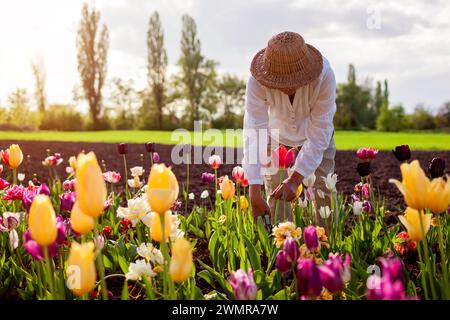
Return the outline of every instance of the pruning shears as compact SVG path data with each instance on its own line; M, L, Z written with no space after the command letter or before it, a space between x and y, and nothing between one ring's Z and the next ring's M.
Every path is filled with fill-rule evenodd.
M264 216L264 220L267 230L268 228L269 233L272 233L272 226L270 218L270 215L269 214L265 214Z

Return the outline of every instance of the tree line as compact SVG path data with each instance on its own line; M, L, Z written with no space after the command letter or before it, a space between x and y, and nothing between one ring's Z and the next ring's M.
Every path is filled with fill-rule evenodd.
M147 35L147 85L141 89L136 89L133 81L117 78L107 80L107 70L109 43L109 34L108 27L101 23L101 14L95 7L85 4L82 10L76 37L77 59L80 84L73 89L73 102L69 104L48 104L45 92L45 68L42 61L32 62L31 69L35 84L34 94L35 112L29 95L26 89L18 88L9 95L7 108L0 106L0 130L11 129L21 130L34 129L59 130L110 130L147 129L168 130L176 128L192 129L194 121L201 120L208 126L218 128L241 128L245 101L245 81L234 74L217 74L218 62L203 56L195 20L189 15L183 15L180 45L180 54L177 64L177 72L169 75L167 71L168 60L162 23L158 12L154 12L149 18ZM377 82L374 89L368 79L359 84L357 80L355 67L350 64L347 82L338 84L337 91L335 125L337 129L374 129L386 131L397 131L407 129L433 129L450 127L450 102L445 103L435 116L425 106L419 105L412 114L406 114L402 105L390 105L388 82ZM76 110L76 106L84 102L88 106L89 118Z

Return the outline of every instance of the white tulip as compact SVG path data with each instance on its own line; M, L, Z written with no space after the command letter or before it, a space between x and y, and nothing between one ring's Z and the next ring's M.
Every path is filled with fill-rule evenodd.
M136 166L130 169L131 173L132 176L134 177L138 177L142 176L145 171L142 166Z
M195 198L195 194L193 193L189 193L188 197L190 201L191 200L194 200Z
M205 199L209 197L209 193L208 190L204 190L201 194L200 197L203 199Z
M354 201L352 208L353 208L353 214L356 215L361 215L363 211L363 202L359 201Z
M323 191L319 189L318 188L317 193L318 197L322 199L326 198L325 197L325 195L324 191Z
M126 279L129 280L141 280L143 276L146 276L153 277L157 274L153 271L151 264L145 260L143 259L139 259L141 260L138 260L134 263L130 263L128 270L129 270L127 274L126 275Z
M308 188L314 186L316 178L315 174L314 173L304 179L303 182L304 185Z
M337 180L337 174L335 173L330 173L326 176L328 177L322 177L322 178L325 182L326 188L331 191L334 191L336 186Z
M329 206L324 206L326 207L321 207L319 210L320 215L322 219L327 219L329 218L331 214L331 210L330 210Z

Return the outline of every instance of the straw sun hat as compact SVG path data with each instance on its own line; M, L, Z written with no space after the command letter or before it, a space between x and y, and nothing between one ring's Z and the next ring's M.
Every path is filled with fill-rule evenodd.
M258 82L267 87L277 89L294 89L308 84L320 76L323 66L323 59L321 53L315 48L305 42L300 34L292 32L282 32L272 37L268 42L267 47L259 51L252 60L250 71L253 76Z

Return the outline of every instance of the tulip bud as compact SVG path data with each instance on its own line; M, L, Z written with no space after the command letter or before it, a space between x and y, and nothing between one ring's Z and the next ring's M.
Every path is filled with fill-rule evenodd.
M191 244L185 239L181 237L181 238L176 239L172 246L172 257L170 262L169 271L170 276L173 281L177 283L181 283L190 277L193 268L193 264L192 251Z
M94 243L92 242L85 243L80 245L76 242L72 242L68 260L67 277L68 278L67 283L68 287L75 295L80 296L93 290L96 283L96 270L94 260Z
M284 242L283 246L283 250L286 254L286 258L287 258L289 262L295 262L298 258L300 254L299 248L296 240L291 237L288 237Z
M371 169L370 162L361 162L357 164L356 170L361 177L365 177L371 174Z
M9 147L9 166L13 169L17 169L15 168L19 167L23 160L23 155L22 151L19 146L20 145L14 144Z
M450 178L448 175L445 181L442 177L432 179L430 187L427 193L427 206L433 213L438 214L445 212L449 208L450 204Z
M240 208L243 210L247 209L249 205L247 198L244 196L240 196Z
M312 226L305 227L304 230L304 240L306 245L310 251L315 251L318 249L319 245L318 237L316 228L315 227L311 225Z
M156 152L154 152L152 156L153 163L159 163L160 161L160 155Z
M157 241L158 242L162 242L163 237L162 232L160 216L159 214L153 214L150 220L150 234L153 240ZM170 233L172 218L171 220L172 215L170 211L165 212L165 233L164 237L166 242L169 238ZM145 218L144 221L146 221Z
M254 300L256 297L258 288L254 281L252 269L249 269L247 273L241 269L238 270L231 273L231 279L227 280L233 289L234 297L237 300Z
M221 164L221 160L220 156L216 155L211 155L213 156L210 156L208 161L211 168L213 169L217 169L219 168Z
M299 259L297 267L297 288L300 296L309 297L313 298L319 296L322 290L322 284L318 267L316 265L313 258L309 259Z
M53 208L49 197L45 195L36 195L33 200L30 210L29 219L29 228L31 235L32 239L36 241L40 246L46 247L55 242L57 236L56 219L55 212Z
M71 214L71 223L72 229L76 232L80 234L85 234L89 232L94 229L95 222L94 218L83 213L78 204L78 202L75 202L72 209Z
M397 160L401 162L408 161L411 157L411 153L409 145L402 145L400 146L396 146L394 150L392 150L393 153Z
M122 155L123 155L128 153L128 144L126 143L119 143L117 146L118 153Z
M69 159L69 164L72 169L76 170L77 168L77 161L76 157L72 156Z
M445 163L445 159L436 157L431 160L431 161L428 168L428 172L433 180L435 178L442 177L444 174L446 165Z
M174 174L171 169L166 167L165 164L154 164L152 168L148 179L147 198L151 209L159 214L162 214L169 210L178 198L179 191L179 187L178 182Z
M278 252L276 259L276 264L275 264L277 271L284 273L290 270L292 265L292 262L288 261L288 259L285 251L283 250L282 250Z
M77 160L77 164L76 177L77 181L75 186L77 202L82 212L94 218L98 217L103 211L107 193L105 184L99 164L94 153L92 152L86 154L80 153Z
M220 186L221 194L224 200L227 200L233 198L235 193L235 188L234 183L227 177L229 176L225 176L220 184Z
M147 142L149 143L145 143L145 148L148 153L153 152L155 152L155 143L151 142Z

